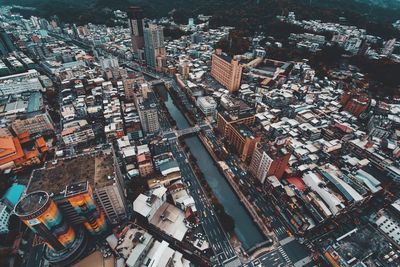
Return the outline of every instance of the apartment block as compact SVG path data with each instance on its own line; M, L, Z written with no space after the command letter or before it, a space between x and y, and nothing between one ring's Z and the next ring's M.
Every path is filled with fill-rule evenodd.
M243 67L237 59L233 58L233 59L223 54L221 49L216 49L216 53L212 55L212 60L211 73L212 77L218 81L218 82L224 86L232 93L238 91L240 87L242 71Z

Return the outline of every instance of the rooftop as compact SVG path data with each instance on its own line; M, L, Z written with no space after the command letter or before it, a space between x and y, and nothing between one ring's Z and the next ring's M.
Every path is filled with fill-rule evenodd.
M176 239L182 241L188 229L184 222L185 216L183 212L174 206L170 204L165 202L156 212L152 218L150 223L154 225L163 231L171 235Z
M234 124L234 126L239 133L244 137L247 138L247 137L250 138L254 138L254 133L249 127L244 124Z
M35 212L45 206L49 199L49 195L46 192L42 191L38 191L31 193L26 196L20 200L15 209L16 214L22 216L26 216Z
M92 188L99 188L114 184L114 169L113 156L111 150L95 152L94 154L87 154L73 158L64 159L60 159L50 162L46 162L44 168L35 171L32 176L28 188L28 192L39 190L45 190L50 193L58 194L67 189L66 186L83 182L88 181Z
M21 196L25 190L26 188L25 186L20 184L14 183L6 192L4 196L3 197L10 205L15 206L18 202Z

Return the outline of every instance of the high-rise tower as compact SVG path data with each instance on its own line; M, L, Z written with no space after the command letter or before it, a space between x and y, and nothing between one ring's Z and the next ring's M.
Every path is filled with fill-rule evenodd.
M135 57L139 59L143 59L144 38L143 29L143 20L144 18L142 9L139 7L133 6L128 8L128 21L131 32L132 50L135 55Z
M212 56L211 76L228 89L230 93L238 91L240 87L241 81L242 71L243 67L236 58L232 58L222 53L222 49L216 49L216 52Z
M163 27L162 26L150 23L146 23L144 26L144 31L145 53L145 57L147 65L156 69L156 71L161 71L166 64L166 53L164 41Z
M16 49L10 37L7 33L3 28L0 28L0 53L2 56L6 56L10 53L16 50Z
M29 194L22 198L15 207L15 213L29 228L46 242L47 248L45 256L48 261L59 266L69 266L82 255L86 246L86 240L84 232L82 228L73 229L65 220L54 201L50 198L49 194L43 191L37 191Z
M105 232L107 228L107 225L104 213L100 209L95 200L93 196L92 188L90 186L88 182L79 183L67 186L65 193L65 196L78 215L84 217L84 225L87 230L92 234L101 234Z

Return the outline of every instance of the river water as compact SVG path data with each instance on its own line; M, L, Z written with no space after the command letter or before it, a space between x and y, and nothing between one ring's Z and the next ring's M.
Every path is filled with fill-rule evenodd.
M236 235L241 242L244 249L247 250L266 240L259 229L243 206L240 202L239 199L223 176L216 167L212 158L197 136L193 136L184 139L192 154L197 159L197 163L209 185L215 195L219 201L224 207L226 213L232 217L235 223L235 231ZM190 125L181 111L176 107L168 93L163 96L166 97L165 104L169 112L177 124L177 128L182 129L190 127ZM166 88L159 88L166 91Z

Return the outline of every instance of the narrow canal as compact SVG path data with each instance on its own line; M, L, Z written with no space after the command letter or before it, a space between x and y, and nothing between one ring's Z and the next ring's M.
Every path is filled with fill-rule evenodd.
M193 156L197 159L197 163L208 183L221 204L223 205L226 212L228 214L234 219L235 225L235 231L236 235L241 242L244 249L247 250L253 247L257 244L265 241L264 237L244 207L240 202L237 196L228 183L216 167L212 158L197 136L193 136L185 139L185 142L189 148ZM176 122L178 128L181 129L191 127L182 112L176 107L168 93L166 96L165 104L170 114ZM167 91L165 87L160 89Z

